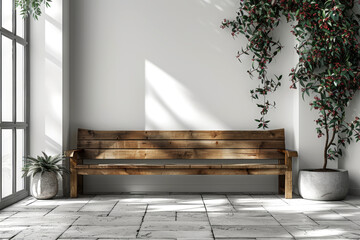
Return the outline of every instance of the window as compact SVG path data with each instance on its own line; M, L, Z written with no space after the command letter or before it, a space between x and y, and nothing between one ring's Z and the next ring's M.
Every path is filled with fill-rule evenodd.
M26 100L27 90L27 50L28 46L26 39L27 21L23 19L15 8L15 0L0 0L1 8L0 15L0 47L1 45L0 53L1 57L0 76L1 81L0 88L1 99L0 110L0 154L1 158L0 165L0 207L5 203L9 204L27 195L25 189L25 180L22 176L22 169L24 162L24 157L27 153L27 130L28 126L27 121Z

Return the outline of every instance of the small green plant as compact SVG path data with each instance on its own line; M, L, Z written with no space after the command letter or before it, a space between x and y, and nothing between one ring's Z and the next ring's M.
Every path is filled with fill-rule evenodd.
M50 7L50 2L51 4L52 0L16 0L15 2L16 8L20 8L20 14L25 18L29 16L31 16L35 19L37 20L40 15L41 17L42 12L41 10L41 6L43 3L46 7Z
M65 171L65 173L69 173L69 171L65 168L61 166L61 163L65 157L62 155L50 156L48 155L44 152L42 152L43 156L37 156L36 158L29 156L25 158L27 160L25 165L22 170L24 171L23 177L28 176L33 176L38 173L51 172L53 172L59 176L61 176Z

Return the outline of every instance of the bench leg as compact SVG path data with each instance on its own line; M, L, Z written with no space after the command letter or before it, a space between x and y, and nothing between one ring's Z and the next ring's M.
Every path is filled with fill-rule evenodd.
M70 197L73 198L77 198L78 192L78 178L77 171L74 169L71 170L70 179Z
M278 178L278 194L283 194L285 193L284 189L285 191L285 175L279 175Z
M83 194L83 177L85 176L81 175L77 175L78 183L78 192L79 194Z
M285 192L285 175L279 175L278 178L278 194L284 194ZM284 165L284 160L278 160L278 164L280 165Z
M292 158L288 157L285 157L285 163L287 167L285 173L285 198L287 199L291 199L292 197Z

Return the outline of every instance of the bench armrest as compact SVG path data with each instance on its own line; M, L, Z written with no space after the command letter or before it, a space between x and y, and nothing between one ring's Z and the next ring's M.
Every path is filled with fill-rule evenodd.
M278 151L283 153L288 157L298 157L298 155L297 151L287 150L280 150Z
M72 158L73 156L74 158L75 154L80 152L84 149L75 149L73 150L69 150L65 152L65 156L68 157Z

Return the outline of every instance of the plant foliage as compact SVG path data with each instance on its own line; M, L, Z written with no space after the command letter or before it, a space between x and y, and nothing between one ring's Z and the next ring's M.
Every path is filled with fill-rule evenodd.
M15 2L15 6L18 8L20 8L20 14L25 18L29 16L31 16L35 19L37 20L40 15L42 14L41 7L43 3L46 7L50 7L50 2L51 4L52 0L16 0Z
M360 88L360 40L360 15L356 14L353 10L355 4L353 0L324 0L320 1L308 0L264 0L260 1L250 0L242 0L236 20L231 21L225 20L222 24L222 28L229 27L232 31L232 35L243 34L249 41L245 52L252 52L258 65L253 66L250 72L254 70L258 72L260 82L264 87L268 81L266 74L261 74L260 69L266 69L266 64L270 63L272 59L281 48L280 42L273 45L277 47L270 55L268 52L269 46L264 44L264 39L268 39L271 44L271 32L273 26L277 26L281 16L284 15L288 21L294 20L292 33L296 36L298 43L295 47L299 56L299 62L291 71L289 75L291 82L291 88L297 89L298 83L301 87L303 98L306 96L314 99L310 102L311 109L317 110L319 114L316 121L318 138L325 137L324 156L323 168L326 169L328 161L342 156L343 148L353 140L360 141L360 126L359 117L354 117L353 120L347 121L346 110L354 96ZM260 121L259 128L265 128L264 124L269 121ZM277 84L271 85L273 91L277 90ZM268 30L264 31L262 27L265 23ZM261 110L262 117L268 112ZM257 89L252 92L258 93Z
M281 84L280 79L281 81L282 76L276 76L268 77L267 70L267 65L272 62L274 56L276 56L282 47L279 41L275 41L271 35L272 30L280 24L281 8L275 2L259 0L250 0L246 1L242 1L239 9L237 13L236 20L232 21L224 19L221 28L230 28L232 36L236 36L240 34L244 35L248 39L248 44L238 52L237 57L240 62L243 55L248 55L252 52L252 67L248 72L251 78L256 78L260 80L258 87L250 91L252 98L258 101L257 105L260 109L261 118L255 120L258 124L258 128L268 128L269 120L265 120L265 116L271 107L275 107L275 102L272 103L267 100L267 96L270 92L274 92Z
M22 177L29 176L33 176L38 173L51 172L53 172L60 176L65 172L65 173L69 173L69 171L61 165L62 162L65 157L61 155L51 156L47 155L44 151L42 156L38 156L35 158L30 156L26 157L26 163L23 169L22 169L24 173Z

